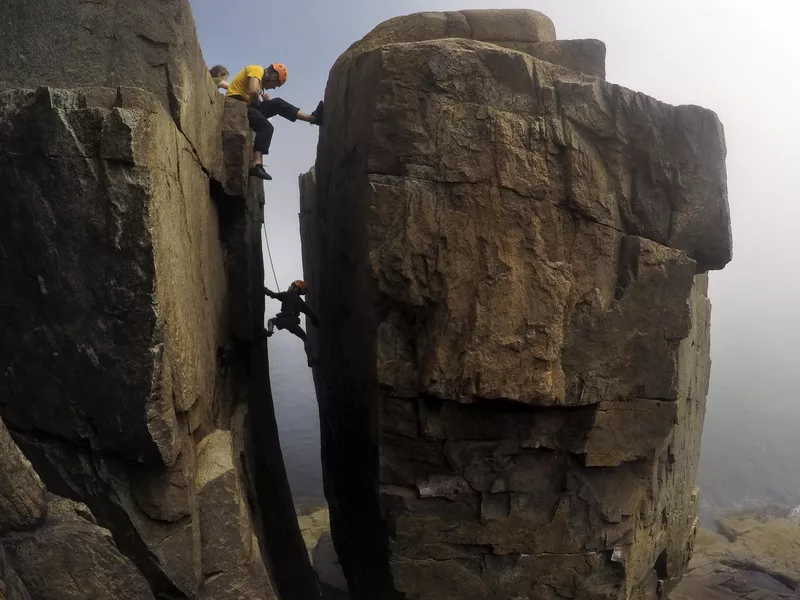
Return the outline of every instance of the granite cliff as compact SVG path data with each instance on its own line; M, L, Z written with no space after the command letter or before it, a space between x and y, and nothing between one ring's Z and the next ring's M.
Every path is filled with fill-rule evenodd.
M264 198L262 185L251 185L246 174L252 140L243 105L220 96L207 73L188 0L147 0L136 3L14 0L3 10L0 55L15 57L0 64L0 331L0 451L0 598L65 599L91 598L304 599L319 595L297 525L283 464L271 402L264 323L263 268L260 240Z
M334 543L353 598L435 600L531 599L640 600L664 598L680 579L691 555L697 523L696 473L709 373L708 270L721 269L732 259L723 128L715 114L697 106L671 106L604 80L605 45L595 40L557 40L553 23L539 12L518 10L422 13L389 20L355 44L333 65L326 94L326 114L315 169L301 178L301 219L305 276L323 326L312 334L311 345L319 360L314 372L321 414L325 486Z
M353 599L463 600L513 599L646 600L666 597L686 570L695 542L698 493L694 485L709 375L708 271L723 268L731 259L723 129L713 112L694 106L673 107L605 81L605 46L597 40L557 40L553 23L539 12L514 10L415 14L385 22L348 50L331 70L316 168L301 179L304 269L323 327L311 331L333 541ZM10 2L0 24L0 75L0 465L0 600L157 599L315 599L319 594L292 506L272 408L263 325L262 186L249 183L246 172L252 142L243 105L218 96L208 76L187 0ZM747 549L755 543L749 529L735 533ZM784 573L786 564L757 567Z

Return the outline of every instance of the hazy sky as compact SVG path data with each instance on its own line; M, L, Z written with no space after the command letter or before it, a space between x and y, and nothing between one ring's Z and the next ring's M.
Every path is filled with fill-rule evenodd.
M310 112L322 98L330 67L341 52L385 18L425 10L455 10L465 8L529 8L542 11L554 20L559 38L596 38L606 42L608 80L674 104L695 103L716 110L726 128L729 186L735 245L733 262L724 272L712 274L713 330L711 410L732 402L749 404L760 411L792 407L800 370L797 355L800 321L795 312L800 303L800 277L798 269L800 206L796 184L800 170L800 108L800 43L797 32L800 15L799 0L762 0L758 7L750 0L562 0L484 2L440 0L298 0L292 3L245 0L192 0L206 62L225 64L233 74L247 64L285 62L290 76L279 95ZM297 177L314 163L318 131L314 126L275 119L276 131L267 165L275 180L267 186L267 224L281 286L301 276Z

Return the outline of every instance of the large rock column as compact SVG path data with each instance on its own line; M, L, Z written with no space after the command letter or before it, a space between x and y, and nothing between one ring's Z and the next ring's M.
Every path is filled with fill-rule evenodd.
M594 41L557 41L549 19L532 11L469 11L413 15L386 22L346 52L333 67L326 96L326 115L315 172L302 178L301 226L310 299L323 324L310 343L320 357L314 375L321 409L325 482L335 543L354 599L399 598L426 600L538 599L641 600L664 597L682 575L693 545L698 495L694 486L709 374L709 310L706 271L721 268L732 258L722 126L712 112L693 106L672 107L603 80L603 45Z
M277 435L269 385L269 368L264 335L263 261L260 238L264 199L263 185L247 176L252 140L244 103L226 99L214 88L201 53L188 0L144 0L137 2L58 0L10 0L0 18L0 52L16 58L0 64L0 404L0 415L50 493L86 504L99 525L111 532L116 546L155 598L272 599L313 599L318 593L296 520ZM20 573L42 566L9 552L8 565ZM10 546L0 539L0 554Z

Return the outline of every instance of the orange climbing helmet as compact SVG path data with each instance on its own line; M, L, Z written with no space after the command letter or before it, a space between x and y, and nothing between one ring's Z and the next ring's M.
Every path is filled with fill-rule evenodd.
M301 295L305 295L307 292L307 286L305 282L301 280L297 280L292 283L292 286L298 289Z
M279 79L279 86L282 86L286 81L288 77L288 70L284 64L280 63L274 63L270 66L274 71L278 73Z

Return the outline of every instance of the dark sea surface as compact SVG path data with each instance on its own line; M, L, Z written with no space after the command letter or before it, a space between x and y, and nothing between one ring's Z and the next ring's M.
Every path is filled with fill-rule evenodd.
M278 331L269 340L270 375L281 444L295 503L299 505L319 506L325 503L323 491L320 452L319 417L311 369L307 367L305 352L302 342L294 336L284 331Z
M767 408L769 404L754 402L746 407L733 406L724 399L715 397L712 386L705 424L698 481L702 494L701 514L704 524L711 525L715 517L740 509L777 505L789 510L800 505L800 436L798 432L800 409L791 411ZM311 371L306 365L304 350L301 342L285 332L278 332L270 341L271 377L283 451L296 504L316 506L324 503L320 457L318 412Z

